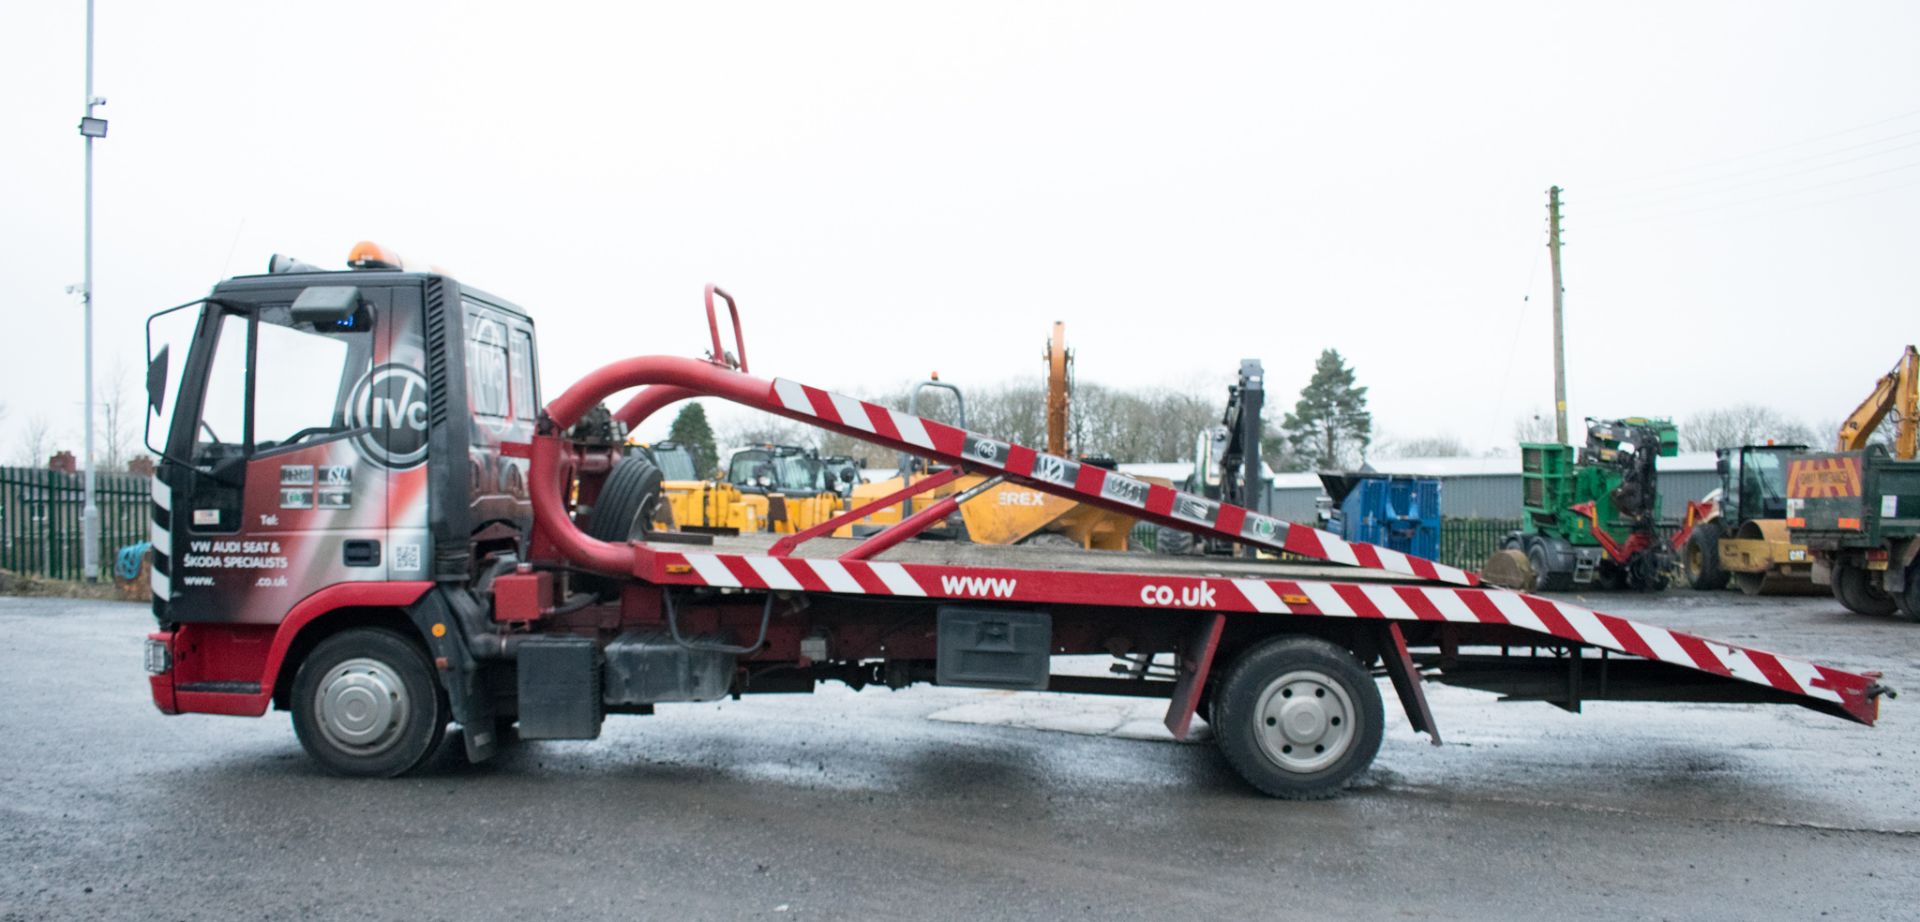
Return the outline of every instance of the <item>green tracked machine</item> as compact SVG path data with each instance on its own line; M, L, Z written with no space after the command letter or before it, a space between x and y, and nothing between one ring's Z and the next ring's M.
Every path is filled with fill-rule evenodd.
M1555 443L1522 443L1523 528L1508 535L1495 558L1505 557L1510 564L1489 561L1488 571L1530 573L1531 585L1520 587L1540 591L1564 591L1577 585L1655 591L1665 590L1674 550L1659 539L1656 524L1659 507L1656 460L1678 454L1677 428L1670 420L1639 417L1587 422L1587 439L1581 448ZM1517 567L1519 557L1526 559L1524 571Z

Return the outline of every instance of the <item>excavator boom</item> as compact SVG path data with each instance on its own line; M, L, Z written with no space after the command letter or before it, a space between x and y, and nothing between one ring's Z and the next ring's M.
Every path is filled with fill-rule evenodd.
M1897 423L1894 452L1896 458L1912 460L1920 449L1920 418L1916 418L1920 405L1920 351L1910 344L1893 369L1878 381L1872 393L1849 416L1841 427L1837 444L1838 451L1855 451L1863 448L1891 412Z
M1046 405L1047 451L1063 458L1068 454L1067 435L1070 405L1072 353L1065 346L1063 322L1055 322L1044 357L1048 365Z

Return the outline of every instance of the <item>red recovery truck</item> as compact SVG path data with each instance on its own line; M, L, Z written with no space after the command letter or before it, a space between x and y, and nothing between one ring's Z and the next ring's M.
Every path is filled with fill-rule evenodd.
M1874 673L1856 674L1479 584L1475 575L793 381L750 376L734 300L708 288L709 356L631 358L594 371L543 404L531 317L510 303L362 244L339 273L276 257L267 274L223 280L206 298L149 320L151 444L164 457L153 485L153 608L160 625L146 647L152 694L161 712L257 716L284 708L311 757L345 775L393 776L421 766L457 721L469 758L487 759L503 739L593 739L608 713L650 714L658 704L811 690L819 683L957 686L1166 698L1166 726L1185 739L1197 711L1236 770L1261 792L1291 798L1330 796L1374 760L1385 720L1377 676L1389 679L1415 730L1440 739L1421 686L1433 680L1577 710L1588 700L1782 702L1871 725L1885 690ZM797 535L689 535L651 529L659 471L624 445L624 431L673 401L714 396L927 459L934 474L875 504L894 504L972 471L990 478L863 539L829 537L866 507ZM1002 480L1200 535L1317 562L1229 557L1189 558L909 539ZM1130 664L1111 678L1055 674L1053 656L1111 654ZM157 324L185 322L179 365L151 344ZM715 296L732 311L733 351L723 348ZM611 414L601 401L639 389Z

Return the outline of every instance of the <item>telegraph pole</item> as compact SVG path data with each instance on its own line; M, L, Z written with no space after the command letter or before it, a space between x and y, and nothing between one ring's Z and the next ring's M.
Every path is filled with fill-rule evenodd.
M1556 439L1561 444L1569 444L1566 391L1563 321L1563 291L1561 269L1560 187L1554 186L1549 189L1549 244L1551 265L1553 316L1553 338Z
M101 521L96 499L96 472L94 454L94 414L92 263L93 171L93 141L106 135L107 121L93 117L94 108L105 103L104 99L95 96L93 87L94 57L94 2L87 0L85 101L84 112L79 128L85 144L84 242L83 277L80 289L83 306L83 372L85 376L83 461L84 467L84 503L82 516L83 560L83 577L90 582L100 577L100 555Z

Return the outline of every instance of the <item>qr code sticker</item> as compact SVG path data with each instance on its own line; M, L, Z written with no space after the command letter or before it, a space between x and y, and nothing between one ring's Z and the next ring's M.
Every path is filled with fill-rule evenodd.
M400 571L417 571L421 569L421 546L417 544L399 544L394 547L394 552L392 564L393 569Z

